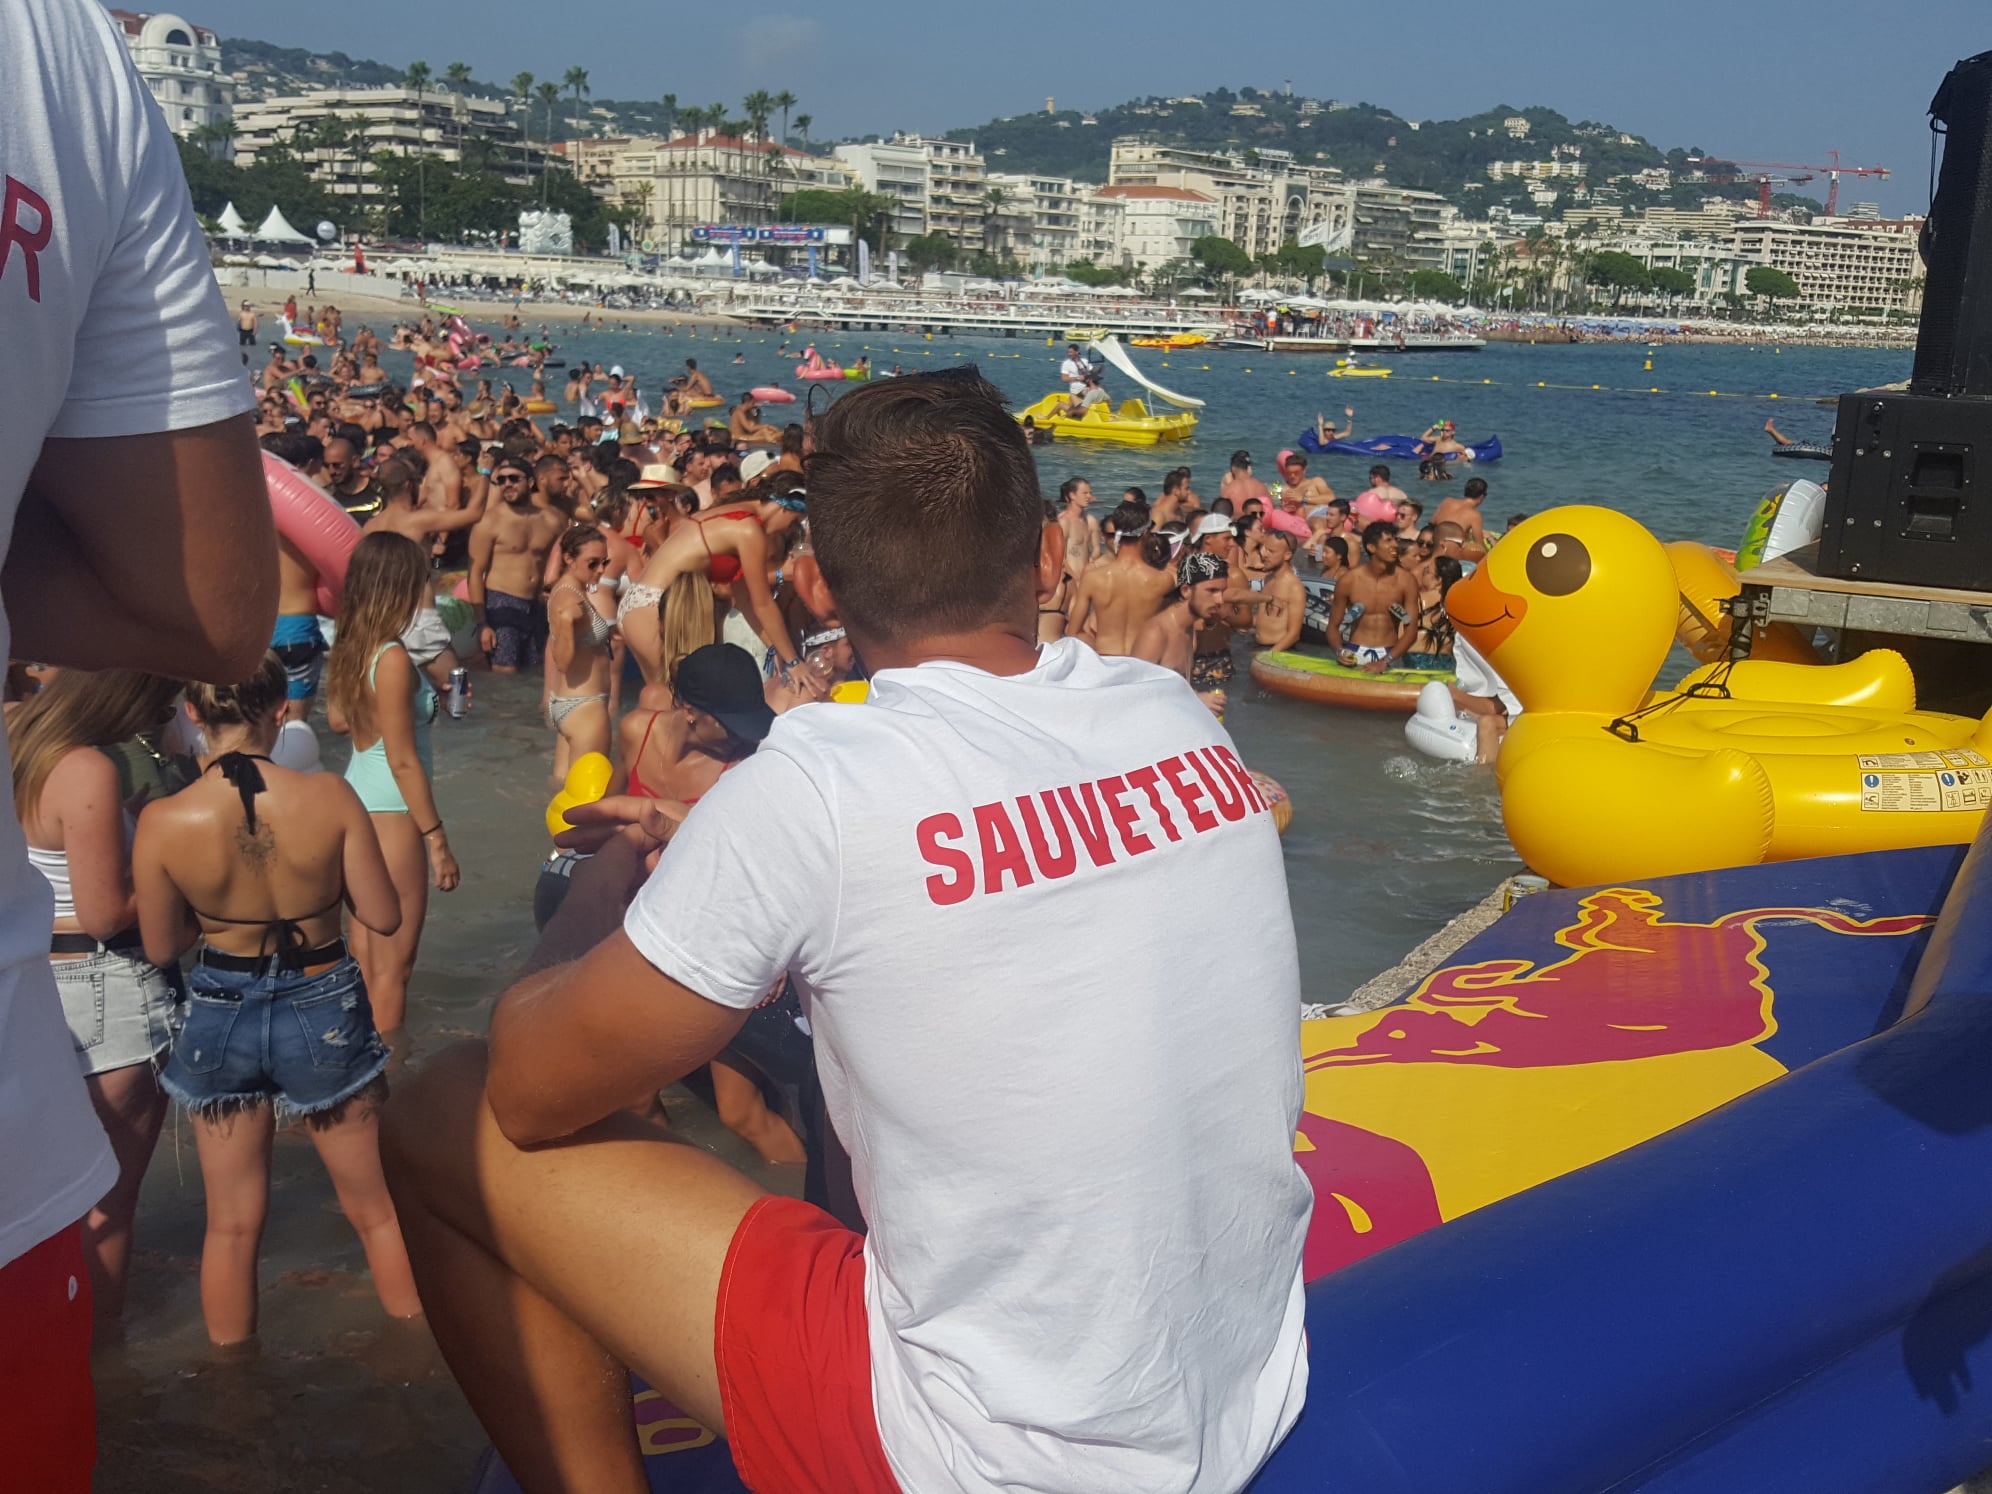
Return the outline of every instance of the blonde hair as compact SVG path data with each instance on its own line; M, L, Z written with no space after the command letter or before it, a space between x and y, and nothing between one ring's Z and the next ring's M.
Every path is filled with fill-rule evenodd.
M659 647L663 684L672 685L679 662L698 648L721 641L715 596L707 574L701 570L681 574L666 591L659 603Z
M24 821L32 815L56 765L69 752L82 747L109 746L164 724L183 685L180 681L128 669L89 671L65 669L33 696L15 708L7 722L16 815Z
M381 648L397 640L429 595L429 569L421 547L405 536L383 531L365 536L352 552L339 603L336 640L325 665L325 686L328 703L344 716L355 737L374 732L373 693L367 677Z

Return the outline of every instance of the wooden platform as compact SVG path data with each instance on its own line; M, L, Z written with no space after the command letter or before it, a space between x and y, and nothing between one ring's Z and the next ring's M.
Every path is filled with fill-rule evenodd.
M1760 621L1784 621L1806 626L1992 644L1992 593L1975 592L1822 576L1817 573L1818 548L1816 543L1742 573L1738 579L1746 598L1767 600L1768 612L1759 614Z

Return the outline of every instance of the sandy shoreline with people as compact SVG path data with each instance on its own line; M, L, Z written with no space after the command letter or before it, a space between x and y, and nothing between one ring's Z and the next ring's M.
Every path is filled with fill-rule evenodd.
M600 322L606 325L674 326L679 325L745 326L736 317L714 312L637 308L597 308L564 302L526 300L515 305L509 301L474 301L460 308L474 325L515 314L528 324ZM336 306L356 323L371 317L418 322L424 314L434 315L435 304L456 306L446 290L441 290L426 303L407 296L361 294L328 287L316 293L222 285L223 296L233 312L245 301L261 316L278 317L288 300L295 299L299 305Z

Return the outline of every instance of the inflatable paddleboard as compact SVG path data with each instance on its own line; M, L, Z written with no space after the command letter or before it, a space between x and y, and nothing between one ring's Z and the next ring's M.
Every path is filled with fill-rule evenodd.
M1289 652L1268 652L1257 655L1250 664L1252 681L1274 694L1313 703L1360 710L1408 713L1416 708L1420 691L1428 682L1450 683L1455 676L1445 671L1399 669L1373 673L1343 664L1334 659Z

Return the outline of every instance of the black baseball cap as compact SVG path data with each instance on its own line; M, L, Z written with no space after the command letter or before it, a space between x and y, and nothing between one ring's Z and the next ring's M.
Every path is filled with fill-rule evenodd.
M705 645L691 652L679 663L672 686L681 703L715 717L732 735L757 744L767 737L775 716L764 697L761 676L749 654L731 643Z

